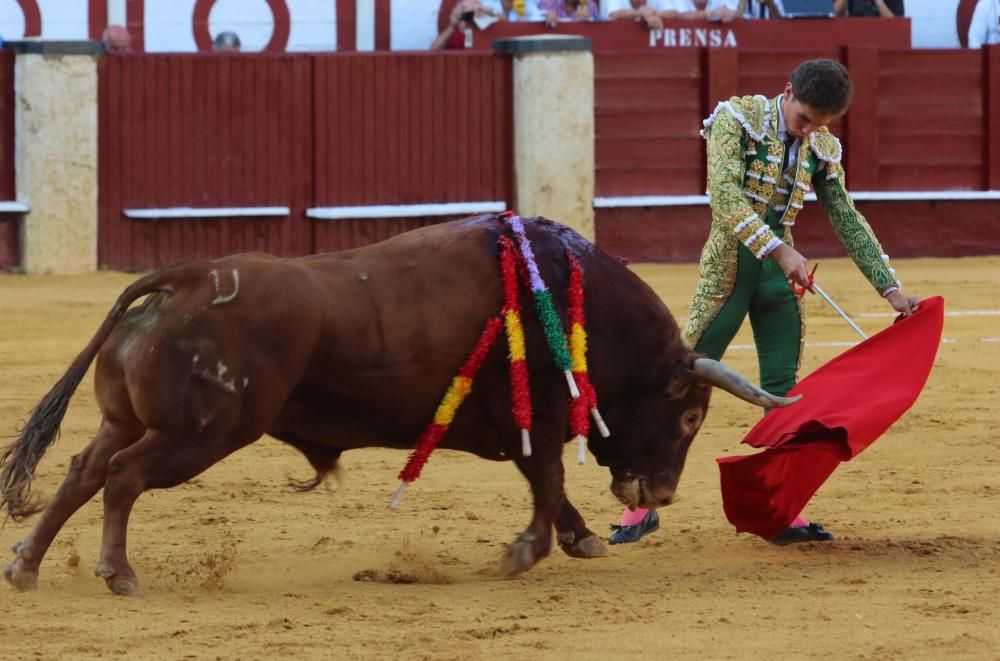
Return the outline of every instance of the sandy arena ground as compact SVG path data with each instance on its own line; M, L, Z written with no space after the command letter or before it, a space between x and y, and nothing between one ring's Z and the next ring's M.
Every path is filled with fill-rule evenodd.
M46 558L37 592L18 594L0 581L0 658L482 658L796 658L875 659L920 658L1000 659L1000 414L996 411L1000 360L1000 258L896 260L909 292L944 295L950 312L935 369L919 402L883 439L832 477L806 510L840 537L835 543L775 548L750 535L736 535L722 513L715 457L749 451L738 443L760 412L718 392L706 423L692 448L677 503L662 512L663 528L635 545L612 547L610 558L574 561L558 551L518 581L495 581L491 575L504 547L530 520L528 485L512 464L497 464L456 453L438 452L395 512L386 508L406 453L373 449L346 454L343 485L299 495L285 486L288 477L310 478L309 465L293 450L267 437L179 488L142 495L131 518L130 555L145 594L140 598L115 598L92 572L100 548L101 508L98 496L69 521ZM82 349L132 274L103 273L84 277L29 277L0 274L0 438L12 438L20 421ZM52 495L75 454L96 430L99 421L89 375L72 402L60 442L47 453L35 478L36 492ZM826 260L818 273L825 288L870 333L890 323L889 311L846 260ZM568 491L592 528L604 535L621 510L608 490L609 474L592 461L577 467L567 445ZM843 350L853 333L821 300L810 298L810 343L803 367L807 373ZM635 267L681 318L697 275L693 265ZM746 328L726 356L727 363L756 378L756 360ZM8 524L0 530L0 566L13 557L5 549L26 534L28 524Z

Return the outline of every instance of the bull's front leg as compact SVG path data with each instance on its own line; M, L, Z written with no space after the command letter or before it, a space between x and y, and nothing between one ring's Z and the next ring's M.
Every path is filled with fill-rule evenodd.
M582 517L565 495L557 512L555 523L557 538L560 548L570 557L585 558L607 557L608 553L607 549L595 533L588 528Z
M565 498L563 489L564 473L561 457L562 449L560 444L551 439L545 439L549 442L536 443L535 451L531 457L516 456L515 463L529 482L533 494L534 513L531 523L507 548L497 575L504 578L513 578L525 572L550 553L552 542L552 532L558 511Z

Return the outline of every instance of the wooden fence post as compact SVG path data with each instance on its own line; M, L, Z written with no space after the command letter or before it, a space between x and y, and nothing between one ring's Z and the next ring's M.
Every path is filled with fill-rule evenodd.
M97 171L97 57L104 47L98 41L44 41L24 40L7 43L17 54L15 66L16 85L15 136L16 187L18 198L30 204L30 213L25 217L22 230L21 259L27 273L77 274L91 272L97 269Z
M544 215L570 226L592 242L595 238L594 213L595 144L594 65L590 39L577 36L544 35L497 40L493 43L495 52L511 56L513 60L514 169L516 211L523 216Z

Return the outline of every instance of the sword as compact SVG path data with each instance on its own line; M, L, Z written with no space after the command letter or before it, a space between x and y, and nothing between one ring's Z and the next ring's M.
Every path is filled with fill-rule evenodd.
M796 296L803 296L806 291L812 291L819 294L865 341L869 338L819 285L815 281L813 277L818 266L817 263L809 274L809 287L805 287L797 288L793 283L791 289Z
M811 280L811 288L817 292L862 338L867 340L868 336L863 332L833 300L818 284Z

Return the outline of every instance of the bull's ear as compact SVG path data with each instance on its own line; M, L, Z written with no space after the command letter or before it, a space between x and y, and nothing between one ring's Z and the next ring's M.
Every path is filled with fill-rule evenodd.
M676 361L671 368L668 380L665 386L665 391L668 399L675 400L681 399L685 397L695 380L695 375L692 369L693 359L699 355L693 355L690 359L686 356Z

